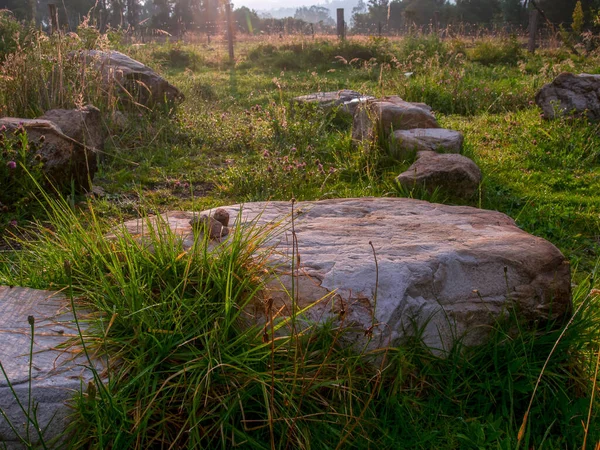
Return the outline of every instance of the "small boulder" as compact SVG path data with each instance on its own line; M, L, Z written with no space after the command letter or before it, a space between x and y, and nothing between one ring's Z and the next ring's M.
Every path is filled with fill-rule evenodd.
M480 169L471 159L459 154L440 154L430 151L424 151L417 154L417 160L403 173L397 177L397 181L406 188L422 187L432 192L439 188L445 192L457 197L469 198L477 191L482 177Z
M367 101L359 105L354 115L353 124L352 137L354 141L373 140L377 137L387 140L390 134L396 130L403 130L419 128L440 128L428 105L421 103L415 103L407 102L396 96L391 96Z
M149 107L159 104L179 102L184 99L183 94L174 86L150 68L122 53L115 51L85 50L79 54L86 65L92 65L101 71L104 83L111 87L118 88L128 92L122 97L127 101L132 99L136 102Z
M228 235L229 233L227 226L224 226L222 222L214 218L214 215L209 216L203 214L190 220L190 224L193 230L203 233L208 233L209 238L212 239L217 240Z
M315 105L324 110L329 111L336 109L338 114L351 119L360 104L375 98L370 96L365 96L356 91L350 90L339 90L341 91L321 92L300 96L293 99L293 103L304 105L310 104Z
M63 109L56 109L48 111L42 116L38 119L53 121L65 135L86 146L100 151L103 150L105 135L102 120L102 116L99 109L91 105L87 105L81 108L69 110Z
M582 74L577 75L572 73L565 72L558 75L552 82L545 85L538 91L535 97L536 104L542 109L544 119L553 119L559 116L572 113L579 115L585 115L590 120L596 121L600 119L600 75Z
M390 150L393 155L400 159L407 159L413 157L418 151L433 151L441 153L460 153L464 139L462 133L457 131L439 128L418 128L409 130L397 130L392 133L390 137Z
M214 213L213 218L222 224L223 227L228 227L230 218L229 213L226 209L222 208L218 208Z
M80 142L68 136L52 121L40 119L26 119L6 117L0 119L0 128L4 129L3 133L14 133L21 128L27 133L28 141L42 162L42 170L54 186L60 189L69 187L74 179L75 188L79 191L86 191L91 189L91 182L97 169L97 152L95 148L86 146Z

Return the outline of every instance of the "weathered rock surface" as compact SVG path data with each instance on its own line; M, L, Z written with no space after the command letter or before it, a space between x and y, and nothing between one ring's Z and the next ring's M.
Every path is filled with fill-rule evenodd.
M457 154L440 154L430 151L417 153L417 160L403 173L397 177L397 181L406 188L422 187L432 192L438 188L449 194L460 197L470 197L477 191L482 177L480 169L470 158Z
M512 219L501 213L468 207L449 206L402 198L362 198L301 202L295 205L295 230L300 258L295 285L299 308L313 305L305 315L308 320L319 322L330 319L354 330L350 336L358 346L367 344L371 348L394 345L415 333L415 327L423 327L422 338L429 347L438 351L450 350L456 337L465 337L465 344L480 344L487 335L490 325L506 314L507 308L516 307L523 318L533 321L560 318L571 313L569 265L558 249L545 240L528 234L517 227ZM291 303L283 288L291 290L291 260L295 253L290 228L291 205L287 202L263 202L226 207L232 217L245 222L255 220L282 229L267 243L277 248L269 256L280 278L271 282L265 297L274 299L274 310L290 314ZM195 213L171 212L162 216L171 229L182 238L185 247L191 246L194 238L189 222ZM124 223L124 228L135 235L147 228L140 219ZM264 320L265 306L258 302L252 312L259 323ZM377 267L370 241L377 256Z
M372 140L377 136L383 139L388 139L392 131L419 128L440 128L428 105L421 103L415 103L407 102L396 96L390 96L377 99L371 100L359 105L354 115L353 123L352 138L355 140Z
M120 86L130 94L122 97L126 100L132 98L140 104L151 107L156 104L177 102L183 100L183 94L174 86L150 68L122 53L115 51L86 50L79 54L86 64L91 64L98 68L102 73L104 81L108 86L114 89Z
M392 133L390 137L390 150L392 154L398 158L403 159L413 157L418 151L432 151L444 153L460 153L464 139L462 133L457 131L439 128L418 128L407 130L397 130Z
M49 110L42 116L39 119L52 121L67 136L84 145L101 151L104 147L105 134L102 122L102 116L100 110L91 105L87 105L81 108L71 110L59 109Z
M2 341L0 348L0 361L16 394L26 410L29 400L29 374L30 362L32 371L31 388L31 397L37 412L36 416L46 443L59 437L66 428L73 410L65 404L93 378L86 359L77 345L68 345L68 341L78 336L69 304L66 298L53 292L14 287L0 286L0 330ZM0 372L0 407L21 436L26 436L27 423L26 418L12 393L6 378ZM25 449L4 418L0 417L0 447L17 450ZM35 319L33 354L33 360L30 361L29 353L31 342L31 329L28 319L29 315ZM39 437L34 428L30 423L29 435L33 444L39 443Z
M327 111L336 109L338 114L351 118L360 104L375 98L371 96L365 96L356 91L350 90L339 90L341 91L321 92L295 97L292 101L299 104L313 104Z
M97 170L97 149L84 145L78 141L66 135L55 123L48 120L36 119L26 119L6 117L0 119L0 128L5 127L4 133L14 133L21 125L27 133L29 142L37 147L35 151L39 156L43 165L42 170L54 185L60 188L70 186L72 178L78 191L91 189L91 181Z
M545 85L538 91L535 97L536 104L543 110L544 119L552 119L565 114L573 113L579 115L585 114L589 119L595 121L600 120L600 75L582 74L578 75L566 72L558 75L552 82Z

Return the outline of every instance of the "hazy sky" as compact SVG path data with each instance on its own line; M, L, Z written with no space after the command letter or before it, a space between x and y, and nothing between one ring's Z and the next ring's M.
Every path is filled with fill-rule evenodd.
M233 0L234 7L238 7L245 6L251 9L260 10L266 10L284 8L296 8L302 6L309 6L317 4L325 4L325 2L320 0L246 0Z

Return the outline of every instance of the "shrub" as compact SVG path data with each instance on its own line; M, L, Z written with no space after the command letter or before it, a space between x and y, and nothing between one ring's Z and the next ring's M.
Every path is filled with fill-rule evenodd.
M471 60L486 65L504 64L515 65L522 56L522 48L514 35L510 39L502 39L500 42L489 39L483 40L476 45L471 54Z
M432 58L444 55L447 53L447 46L441 41L437 35L433 34L427 35L409 35L402 41L401 54L400 53L401 58L408 58L412 54L419 52L426 58Z
M17 51L21 46L30 36L31 30L27 28L17 21L10 11L0 9L0 63L9 54Z
M0 66L0 116L6 116L30 118L38 116L49 109L60 108L70 109L90 103L103 110L115 107L116 97L107 95L107 90L102 87L101 73L90 66L83 66L80 59L74 55L83 48L85 44L77 34L72 33L62 36L48 36L38 32L29 43L16 52L7 54Z
M10 218L28 216L27 211L34 199L33 193L36 189L36 185L40 185L43 179L43 175L41 171L42 163L35 155L35 145L29 142L27 135L24 129L20 127L13 133L7 133L5 127L0 127L0 187L0 211L5 214L0 215L8 220ZM0 220L0 227L7 225Z
M186 50L177 45L165 50L157 51L153 52L152 57L173 68L183 69L187 68L194 69L199 68L202 62L202 58L195 52Z

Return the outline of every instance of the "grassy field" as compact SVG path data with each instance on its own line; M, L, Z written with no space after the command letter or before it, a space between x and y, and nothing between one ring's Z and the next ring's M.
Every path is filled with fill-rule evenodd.
M599 448L600 418L596 397L600 322L596 281L600 228L600 125L573 118L545 122L533 101L536 90L562 71L600 73L598 55L575 56L560 47L527 55L515 40L440 40L428 35L399 39L353 38L341 43L330 39L274 38L237 43L235 63L229 63L225 46L177 43L125 45L107 37L93 43L118 49L158 70L187 96L183 105L169 112L133 111L127 128L110 134L94 183L107 193L95 198L71 195L62 200L33 194L1 215L4 236L20 234L19 250L0 253L0 283L66 290L104 313L88 343L91 351L107 351L115 363L108 382L79 397L73 427L73 448L319 448L532 449ZM338 344L343 330L325 327L272 339L269 333L239 327L239 313L264 284L264 261L253 256L267 230L256 229L249 235L236 234L230 247L209 252L204 241L185 253L170 233L157 234L153 252L128 237L108 243L102 236L110 226L125 219L173 209L201 210L218 205L261 200L308 200L366 196L410 196L448 204L466 204L507 213L524 230L552 241L572 263L576 314L568 326L508 333L520 324L516 314L497 326L489 343L474 349L458 349L443 360L429 353L419 341L387 351L381 366L366 355L356 355ZM440 193L406 192L394 180L411 162L394 160L383 148L358 148L351 143L351 124L317 110L292 108L289 100L296 95L351 88L370 95L396 95L432 106L441 125L465 133L465 151L482 169L483 179L478 196L463 202ZM36 116L44 105L70 107L92 101L107 113L119 105L103 101L91 75L85 80L70 78L67 65L63 82L70 95L43 97L38 84L27 83L51 72L33 63L56 55L56 44L42 41L0 71L1 115ZM85 39L66 38L57 48L64 52L89 44ZM29 226L34 215L41 221Z

